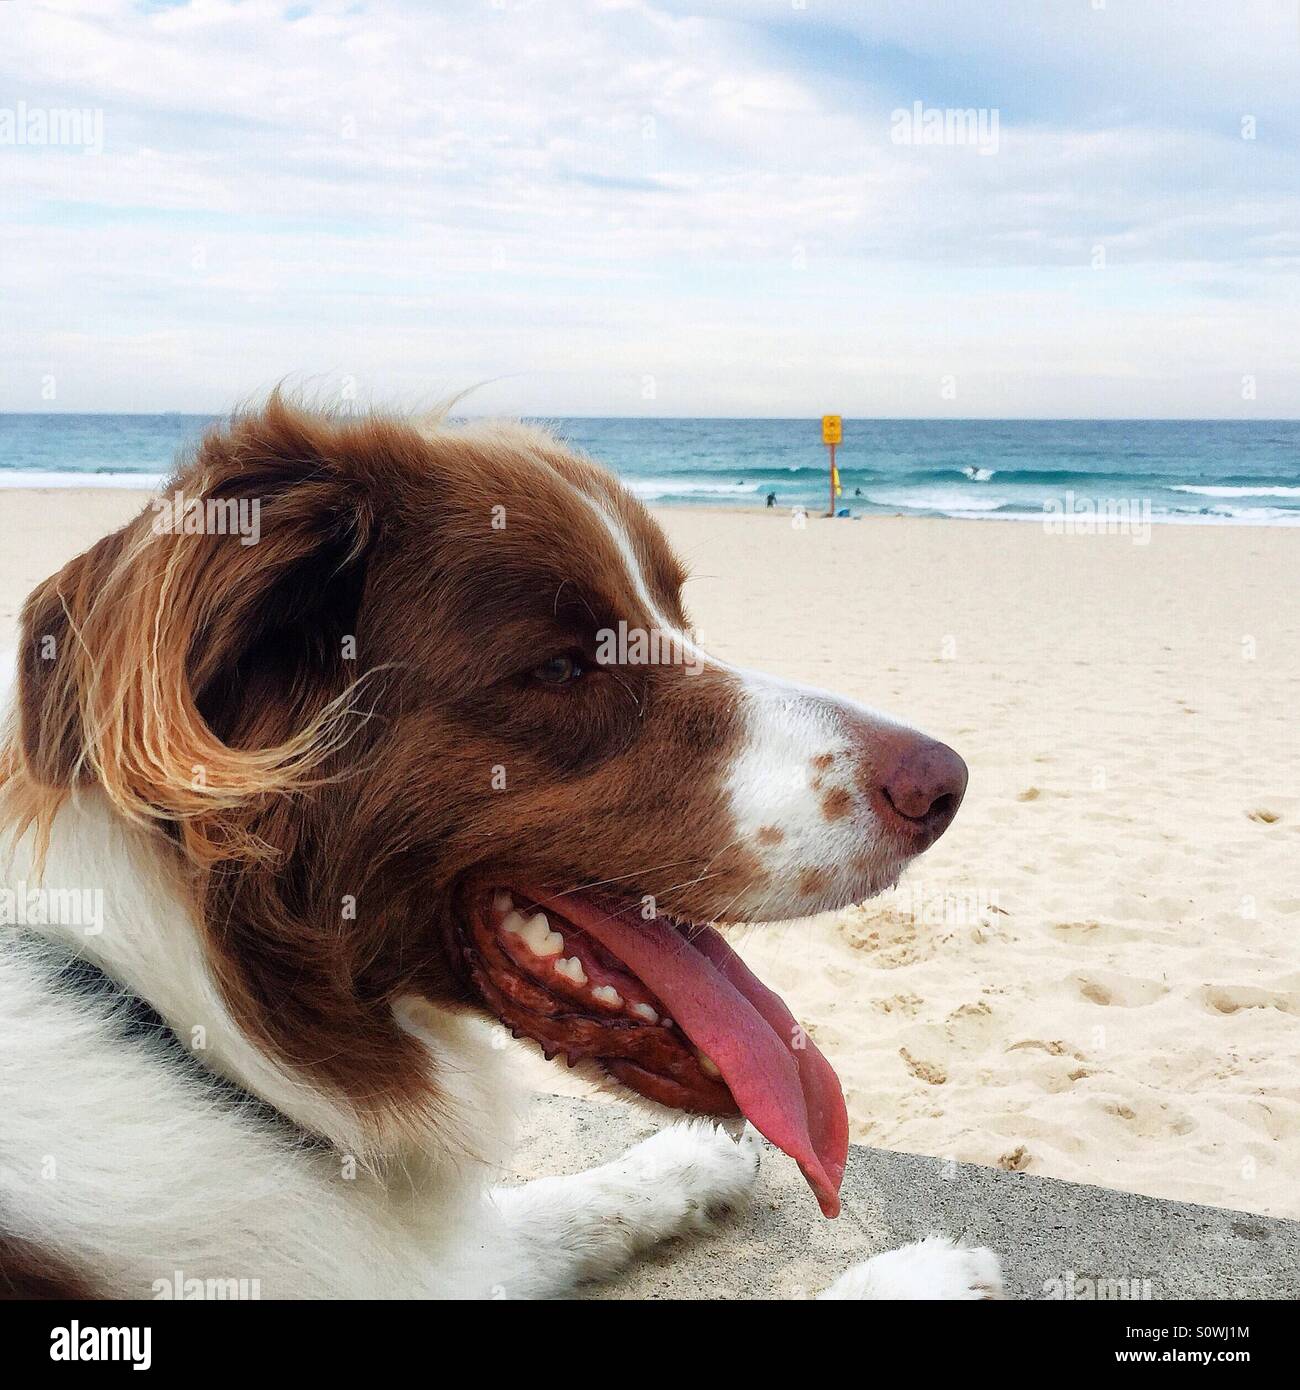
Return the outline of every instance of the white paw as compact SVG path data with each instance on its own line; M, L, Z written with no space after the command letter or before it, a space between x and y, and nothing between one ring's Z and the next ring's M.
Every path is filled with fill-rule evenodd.
M680 1232L705 1229L714 1220L727 1213L742 1210L749 1204L757 1180L762 1142L754 1129L746 1124L737 1139L707 1120L684 1121L653 1135L628 1151L618 1166L647 1185L647 1191L658 1194L664 1205L680 1214L674 1224Z
M877 1256L851 1268L818 1297L822 1299L849 1300L1000 1300L1003 1296L999 1256L987 1248L965 1248L940 1235L932 1235L923 1240Z

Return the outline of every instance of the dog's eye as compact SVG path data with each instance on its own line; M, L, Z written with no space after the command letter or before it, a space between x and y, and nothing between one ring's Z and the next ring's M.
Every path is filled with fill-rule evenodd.
M569 685L579 679L584 673L583 665L576 656L569 654L561 654L553 656L530 671L530 677L539 684L554 687Z

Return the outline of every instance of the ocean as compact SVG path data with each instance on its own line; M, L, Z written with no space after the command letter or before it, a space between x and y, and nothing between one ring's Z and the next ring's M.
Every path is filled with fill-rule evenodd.
M982 519L1043 519L1044 509L1118 503L1148 511L1152 520L1194 523L1300 525L1300 421L1119 421L847 420L837 458L843 492L837 505L855 515L894 514ZM544 421L575 445L612 467L648 503L761 507L770 493L779 507L824 510L828 500L826 448L820 442L820 419L616 419L570 418ZM0 414L0 486L159 486L179 451L200 436L211 416L56 414Z

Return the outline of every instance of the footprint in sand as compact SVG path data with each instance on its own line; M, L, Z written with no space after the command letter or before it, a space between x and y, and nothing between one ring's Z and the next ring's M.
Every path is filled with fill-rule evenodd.
M915 1017L920 1011L925 1002L919 995L906 993L874 999L870 1005L876 1011L887 1014L900 1013L908 1017Z
M1101 1101L1100 1109L1119 1120L1136 1135L1146 1138L1184 1136L1195 1131L1196 1123L1189 1114L1167 1103L1156 1101L1134 1099L1130 1102L1118 1100Z
M1045 1051L1054 1056L1069 1055L1079 1057L1078 1053L1074 1052L1065 1041L1057 1040L1026 1039L1009 1045L1006 1050L1011 1051L1030 1049Z
M1060 1094L1068 1091L1079 1082L1092 1074L1091 1068L1082 1065L1083 1055L1062 1040L1025 1039L1009 1045L1006 1052L1039 1051L1048 1054L1048 1058L1060 1060L1035 1059L1030 1061L1027 1070L1027 1078L1031 1084L1048 1094Z
M962 1004L949 1013L945 1021L945 1033L947 1040L967 1049L978 1048L1000 1035L1002 1026L987 1002L981 1000Z
M1167 987L1159 982L1115 974L1092 973L1075 975L1068 978L1083 998L1097 1005L1131 1008L1149 1005L1168 992Z
M870 956L872 965L887 969L899 968L913 963L933 953L933 943L923 946L914 920L891 908L866 910L860 909L846 911L837 922L837 930L849 946Z
M1121 943L1140 938L1144 935L1140 930L1112 923L1093 920L1079 920L1047 923L1047 930L1052 934L1068 942L1092 947L1105 943Z
M1248 986L1206 986L1201 992L1201 998L1209 1009L1221 1015L1232 1015L1244 1009L1275 1009L1290 1015L1300 1015L1300 995Z
M1274 825L1282 819L1281 814L1274 810L1266 808L1257 808L1246 812L1249 819L1257 823Z
M1039 788L1032 786L1018 794L1017 800L1021 802L1028 802L1036 800L1041 796L1041 792Z
M907 1068L914 1077L930 1085L944 1085L947 1080L947 1073L940 1064L924 1060L913 1056L906 1047L899 1047L899 1054Z

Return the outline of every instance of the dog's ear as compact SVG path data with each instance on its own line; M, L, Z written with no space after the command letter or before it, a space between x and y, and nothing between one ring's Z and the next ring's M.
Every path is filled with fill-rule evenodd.
M70 655L74 641L72 613L85 613L93 596L113 569L126 534L125 529L107 537L67 564L59 573L44 581L28 597L21 612L17 683L18 736L28 775L46 787L67 787L83 777L80 704L74 684L75 664Z
M220 816L262 794L292 790L308 782L348 731L349 687L356 678L355 623L386 465L382 430L309 416L274 397L263 411L210 434L164 494L131 523L74 560L32 594L23 610L19 689L19 745L29 780L60 794L78 782L96 781L121 811L136 821L175 821L186 846L199 861L254 851Z

